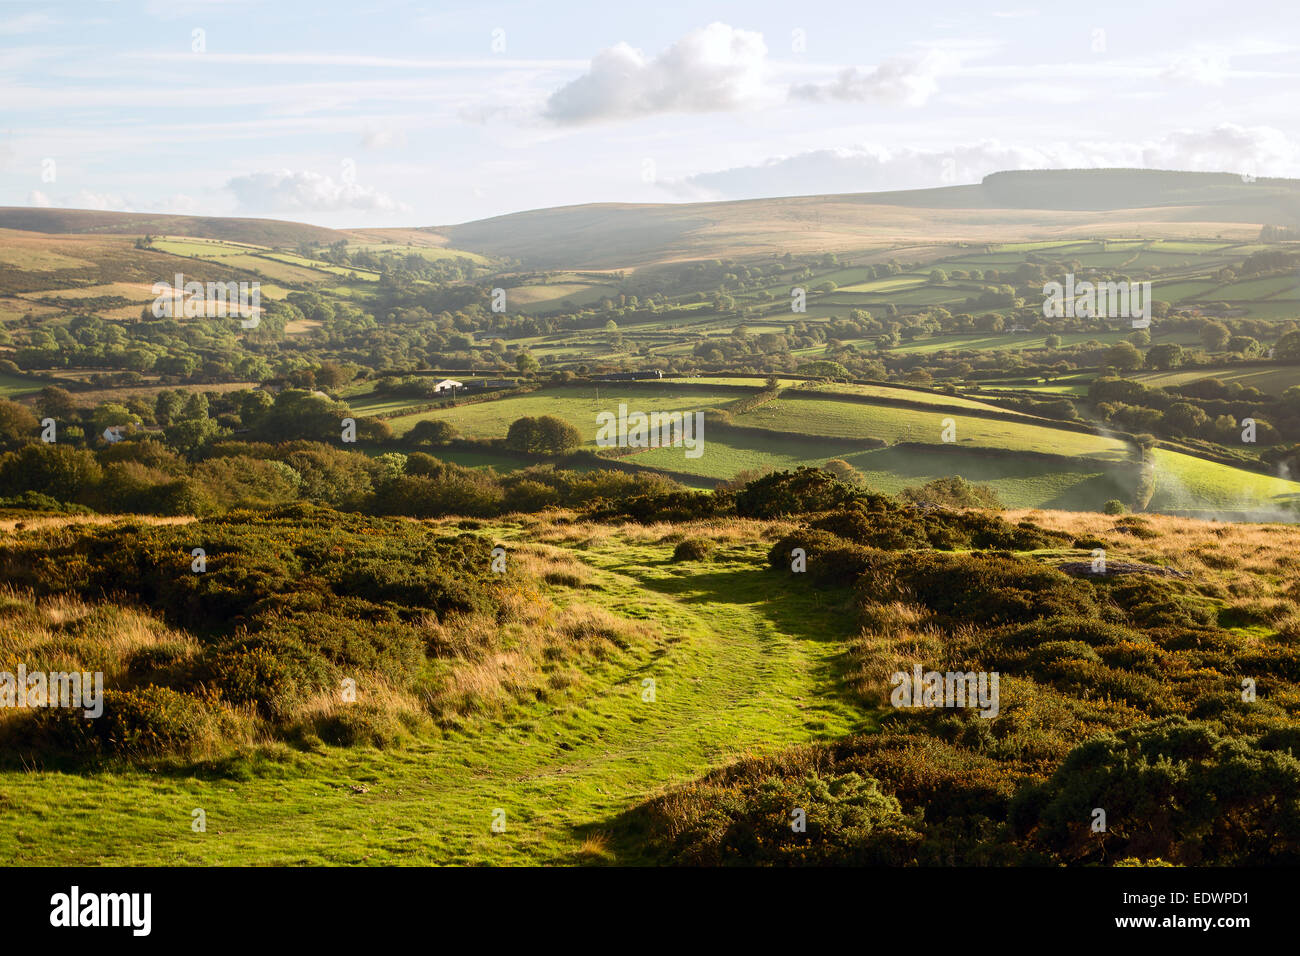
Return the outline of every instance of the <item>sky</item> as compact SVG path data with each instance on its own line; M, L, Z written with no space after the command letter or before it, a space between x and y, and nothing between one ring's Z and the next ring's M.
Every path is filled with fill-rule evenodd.
M997 169L1125 166L1300 177L1300 6L1295 0L1053 3L1011 0L899 3L745 0L741 2L427 2L404 0L0 0L0 205L280 218L336 227L447 225L534 208L590 202L677 202L924 187L974 182Z

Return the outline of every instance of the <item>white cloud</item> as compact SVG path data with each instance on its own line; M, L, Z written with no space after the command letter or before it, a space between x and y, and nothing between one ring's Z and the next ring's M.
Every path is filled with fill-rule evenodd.
M12 36L33 33L48 29L54 26L58 21L46 13L27 13L5 19L0 19L0 35Z
M945 150L868 144L852 148L823 149L772 158L759 164L703 173L661 185L679 197L698 200L879 191L919 188L977 182L987 174L1002 170L1136 167L1198 171L1248 173L1260 176L1300 176L1300 144L1275 128L1223 125L1204 130L1175 130L1144 142L1092 141L1039 144L1008 144L990 140Z
M276 171L262 171L232 178L225 184L243 210L257 213L276 212L308 213L353 211L366 212L392 212L402 210L402 205L381 191L349 181L337 181L329 176L313 172L283 169Z
M1276 128L1263 126L1247 127L1226 123L1204 130L1184 129L1173 131L1157 142L1143 147L1144 164L1154 168L1165 168L1248 173L1261 176L1300 176L1300 144Z
M406 133L399 129L385 128L383 129L369 129L363 134L361 144L366 150L379 150L401 148L407 145Z
M133 207L129 201L119 194L95 192L83 189L78 191L71 199L60 203L63 207L103 211L133 211Z
M704 112L734 110L754 106L761 98L766 70L767 49L761 34L716 23L689 33L652 60L624 42L596 54L587 73L555 91L548 99L543 115L558 124L575 124L622 119L668 112Z
M1211 55L1189 55L1177 57L1170 66L1161 73L1161 79L1174 84L1200 86L1222 86L1226 76L1230 72L1227 56Z
M34 207L49 208L52 204L50 198L43 192L39 190L32 190L27 197L26 204Z
M868 71L851 68L844 70L832 83L795 85L790 89L791 97L820 101L879 102L891 105L921 106L938 91L938 78L956 71L960 65L958 59L950 53L936 49L919 56L893 58Z
M993 141L946 151L870 144L852 148L823 149L772 158L760 164L700 174L665 186L681 196L695 199L842 193L929 187L977 181L989 172L1011 168L1040 168L1055 165L1050 154L1039 149L1005 146Z

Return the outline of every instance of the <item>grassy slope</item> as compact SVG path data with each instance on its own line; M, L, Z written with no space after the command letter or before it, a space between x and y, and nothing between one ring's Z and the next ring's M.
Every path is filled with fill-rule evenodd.
M577 427L587 443L594 445L597 427L596 414L606 410L617 415L619 402L627 402L630 411L698 410L723 405L743 396L734 392L724 392L709 388L658 390L645 386L601 385L563 386L509 398L462 405L449 409L392 418L389 422L397 434L402 435L421 419L436 418L450 421L463 436L477 438L504 437L513 420L527 416L553 415L563 418Z
M1244 386L1252 386L1269 395L1281 395L1287 388L1300 384L1300 367L1271 365L1236 368L1209 368L1160 372L1141 373L1134 375L1134 379L1150 387L1166 387L1185 384L1211 378L1215 378L1225 382L1234 382Z
M1246 471L1195 457L1162 449L1155 449L1156 475L1156 489L1148 510L1193 510L1211 507L1227 511L1267 511L1284 503L1300 501L1300 483Z
M1113 469L1082 461L1077 469L1064 469L1056 462L981 455L976 448L955 455L948 449L885 448L862 451L815 451L772 436L736 435L707 438L706 453L696 460L686 459L681 449L653 449L626 460L640 464L717 479L728 478L742 471L772 467L779 469L821 465L831 458L841 458L860 470L868 486L890 494L956 473L968 480L991 485L1009 507L1047 507L1085 510L1098 509L1110 498L1131 498L1131 483Z
M576 862L585 836L645 797L741 756L844 735L870 721L838 695L838 671L848 620L826 595L775 593L760 565L764 544L735 545L709 566L668 564L672 544L610 539L578 554L596 571L597 590L582 591L582 600L605 605L621 616L655 621L663 636L652 655L607 666L594 674L593 692L568 704L540 703L522 709L508 721L472 723L459 732L397 751L328 749L258 764L239 764L237 776L197 776L144 770L83 776L46 772L0 774L0 853L9 864L479 864ZM191 810L200 806L207 814L207 833L190 832ZM657 701L641 702L641 681L648 676L657 681ZM506 809L507 832L490 833L492 810ZM632 849L614 846L619 862L637 862ZM500 528L500 537L532 537L518 528Z
M795 397L778 399L736 418L736 424L753 425L796 434L854 438L876 438L888 441L940 442L945 419L953 418L957 444L1067 454L1089 455L1120 460L1128 456L1127 445L1119 440L1037 424L979 418L939 409L934 412L811 398Z
M625 459L636 464L714 480L731 478L743 471L822 464L832 458L843 458L863 472L871 486L890 493L955 473L993 486L1008 506L1095 509L1111 498L1130 499L1131 487L1112 467L1097 465L1097 459L1118 466L1129 457L1129 448L1121 440L1050 427L1045 424L979 418L940 408L930 411L868 404L863 403L798 396L779 398L733 419L736 425L766 429L770 435L705 430L702 455L689 459L681 448L651 449ZM423 418L447 418L467 437L502 437L513 420L524 415L555 414L575 424L589 446L594 446L597 412L615 410L622 400L633 410L692 410L723 406L741 395L713 390L702 384L685 388L612 385L592 386L562 386L511 398L389 419L396 433L402 434ZM1162 450L1158 457L1161 475L1150 510L1200 510L1249 511L1272 508L1300 494L1300 484ZM808 437L940 443L945 417L955 420L957 445L966 455L891 448L817 447ZM984 447L1079 456L1078 468L1062 469L1059 464L979 454ZM905 397L924 401L925 393L889 390Z

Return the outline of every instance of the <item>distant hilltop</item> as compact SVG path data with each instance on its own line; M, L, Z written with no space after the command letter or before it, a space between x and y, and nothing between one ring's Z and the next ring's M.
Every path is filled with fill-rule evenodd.
M1243 176L1239 174L1190 172L1143 169L1079 169L1073 170L998 171L983 178L980 187L992 208L1046 208L1070 210L1104 210L1243 202L1256 203L1262 195L1290 203L1293 216L1300 208L1300 180Z
M348 237L346 233L315 225L273 219L210 217L36 207L0 207L0 228L54 234L177 235L271 246L294 246L303 241L329 243Z
M0 208L0 229L61 233L181 235L282 247L351 239L441 245L517 262L526 269L623 269L688 259L753 257L794 252L876 253L905 246L935 248L1001 241L1100 237L1257 239L1265 226L1300 227L1300 180L1244 177L1238 174L1132 169L997 171L976 184L886 192L813 195L699 203L597 203L530 210L461 224L422 228L339 230L281 220L180 216L19 207Z

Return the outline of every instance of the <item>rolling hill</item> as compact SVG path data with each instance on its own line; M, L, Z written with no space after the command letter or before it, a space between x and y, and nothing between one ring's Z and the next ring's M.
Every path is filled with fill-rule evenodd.
M50 208L0 207L0 228L51 234L94 234L138 236L148 234L179 235L273 246L295 245L303 241L328 243L349 237L346 233L310 224L271 219L207 217Z
M1300 222L1300 181L1276 179L1243 180L1234 174L1111 169L1085 170L1011 171L991 174L979 184L892 192L774 198L687 204L591 204L530 211L429 229L455 246L490 255L517 258L530 268L602 268L713 256L815 251L869 252L886 244L913 242L934 246L965 242L1088 236L1103 232L1110 236L1255 238L1263 224L1294 225Z

